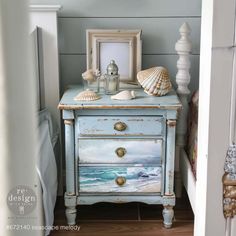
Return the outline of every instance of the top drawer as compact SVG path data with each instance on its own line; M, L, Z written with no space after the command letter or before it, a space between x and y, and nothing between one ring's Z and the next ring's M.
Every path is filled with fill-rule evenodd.
M141 116L137 117L133 116L82 116L77 118L76 124L77 130L79 136L141 136L164 135L164 118L156 116Z

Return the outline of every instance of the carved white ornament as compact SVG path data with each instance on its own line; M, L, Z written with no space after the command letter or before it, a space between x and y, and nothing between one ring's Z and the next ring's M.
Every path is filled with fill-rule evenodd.
M191 65L189 57L190 51L191 53L192 43L189 37L191 32L190 26L185 22L180 28L179 30L181 37L177 42L175 45L175 51L176 49L178 56L179 54L179 60L177 61L177 65L178 71L176 77L176 82L178 86L177 91L178 94L189 94L190 92L188 88L188 85L190 81L190 77L189 70Z

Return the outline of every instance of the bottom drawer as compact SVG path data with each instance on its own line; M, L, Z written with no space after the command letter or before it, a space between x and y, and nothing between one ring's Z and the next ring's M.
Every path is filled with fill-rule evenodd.
M127 193L161 193L162 171L162 167L79 167L79 193L108 193L112 192Z

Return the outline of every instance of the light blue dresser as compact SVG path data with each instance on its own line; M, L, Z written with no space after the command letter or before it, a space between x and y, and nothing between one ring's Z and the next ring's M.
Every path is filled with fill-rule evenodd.
M175 133L177 112L181 105L174 91L163 97L155 97L146 95L141 88L136 90L137 97L133 100L123 101L111 100L110 96L102 94L100 100L85 102L78 102L73 99L83 88L74 85L68 89L64 94L60 102L59 107L62 111L65 127L66 184L65 202L66 208L66 213L68 224L76 224L76 206L83 204L92 204L98 202L107 202L122 203L135 201L151 204L162 204L164 207L163 211L164 225L167 228L171 227L174 213L173 208L175 204L175 195L173 190L174 178L175 140Z

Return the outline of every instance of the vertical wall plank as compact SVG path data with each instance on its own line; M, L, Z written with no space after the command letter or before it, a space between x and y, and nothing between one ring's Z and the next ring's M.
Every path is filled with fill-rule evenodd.
M227 4L226 5L224 1L220 1L215 4L213 16L214 17L213 34L214 34L213 47L231 47L234 43L234 30L233 30L235 26L235 0L227 0ZM218 17L221 16L226 16L222 21L222 17Z

